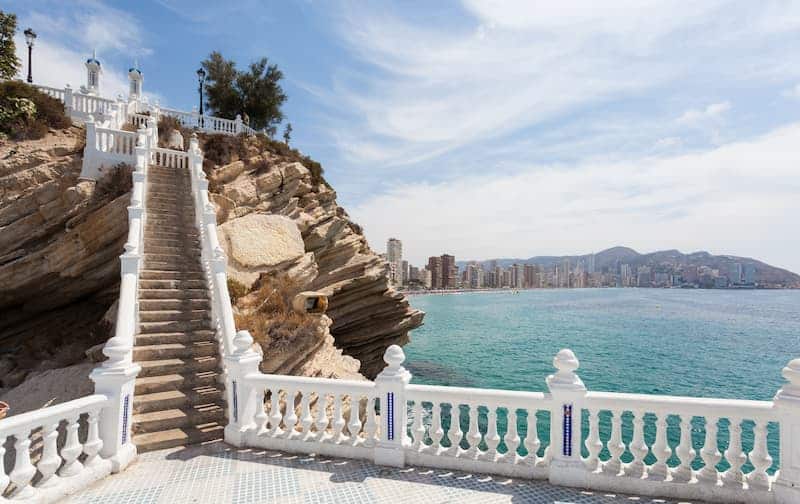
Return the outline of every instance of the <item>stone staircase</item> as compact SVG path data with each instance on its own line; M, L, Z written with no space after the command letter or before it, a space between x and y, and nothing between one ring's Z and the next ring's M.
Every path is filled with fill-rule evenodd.
M140 331L135 338L133 358L142 368L136 380L133 423L133 441L140 452L222 439L226 422L223 385L220 381L220 362L218 348L210 317L211 307L209 294L200 262L201 252L198 233L194 223L194 210L188 171L151 165L148 172L147 219L144 234L144 260L139 282Z

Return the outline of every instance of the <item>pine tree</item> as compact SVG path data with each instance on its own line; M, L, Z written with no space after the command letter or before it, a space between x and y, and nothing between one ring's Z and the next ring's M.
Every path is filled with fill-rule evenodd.
M0 10L0 79L12 79L16 76L20 66L20 62L16 55L16 49L14 39L17 21L16 15L12 13L7 13Z
M283 137L286 144L287 146L289 143L291 138L292 128L291 123L287 123L285 128L284 130Z

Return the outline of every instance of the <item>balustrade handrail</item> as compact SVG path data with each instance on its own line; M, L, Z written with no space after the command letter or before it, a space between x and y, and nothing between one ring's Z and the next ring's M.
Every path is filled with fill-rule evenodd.
M244 377L249 384L256 385L265 385L275 389L285 388L298 389L313 389L314 392L324 392L354 395L365 395L371 393L375 388L375 383L371 381L350 380L282 375L268 374L260 373L250 373Z
M405 387L406 399L411 400L419 400L426 402L433 400L440 402L458 402L462 404L478 403L487 404L496 404L504 406L515 406L521 408L535 406L545 408L551 401L550 395L542 392L508 391L509 390L442 386L415 384L410 384Z
M0 441L10 436L23 435L28 435L32 429L39 427L46 423L62 419L69 414L77 411L82 412L92 409L102 408L108 401L108 397L101 394L94 394L51 406L19 414L0 420Z
M605 392L588 391L585 398L585 405L594 409L626 410L664 414L684 412L690 413L695 412L699 416L712 415L718 417L729 417L755 419L761 420L775 417L774 405L773 401L766 401L679 396Z

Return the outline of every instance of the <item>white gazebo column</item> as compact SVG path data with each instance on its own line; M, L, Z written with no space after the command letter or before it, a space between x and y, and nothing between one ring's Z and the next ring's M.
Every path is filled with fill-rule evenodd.
M263 390L257 390L248 385L247 376L259 374L260 355L252 349L253 339L248 331L242 330L237 333L233 340L234 352L224 357L227 374L226 382L228 402L228 423L224 431L224 437L226 442L234 446L245 447L247 433L256 427L255 418L259 412L263 414L264 410L264 395Z
M143 74L136 63L130 68L128 73L129 81L129 101L138 101L142 97L143 81Z
M554 357L553 364L557 370L555 374L548 376L546 382L552 396L554 405L551 414L550 443L549 449L552 456L548 480L553 484L577 487L585 487L587 480L587 471L581 457L581 415L584 398L587 392L585 385L575 372L579 366L579 361L571 350L563 349Z
M796 503L800 502L800 358L790 361L782 371L782 375L788 382L779 390L774 399L774 405L779 415L780 425L780 470L773 486L777 504L783 504Z
M403 443L406 431L407 413L405 394L405 388L411 379L411 373L402 366L405 356L401 347L397 345L390 345L384 355L384 360L388 365L375 379L376 394L380 402L382 425L380 429L380 437L374 450L374 463L381 465L403 467L405 462Z
M86 89L88 94L98 95L100 90L100 77L102 73L102 70L100 62L96 57L96 52L94 52L91 58L87 59L86 63L87 75L87 82Z

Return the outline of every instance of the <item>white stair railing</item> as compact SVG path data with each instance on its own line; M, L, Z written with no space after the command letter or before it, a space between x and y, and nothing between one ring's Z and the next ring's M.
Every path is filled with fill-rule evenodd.
M0 501L7 501L2 497L29 502L57 502L70 493L87 486L111 473L113 463L104 453L103 449L106 442L101 435L99 424L102 418L110 414L110 401L108 397L96 394L38 410L17 415L0 421ZM10 453L6 454L5 445L13 437ZM13 460L9 467L3 464L4 459ZM64 441L59 441L60 433ZM34 450L33 445L41 445Z

